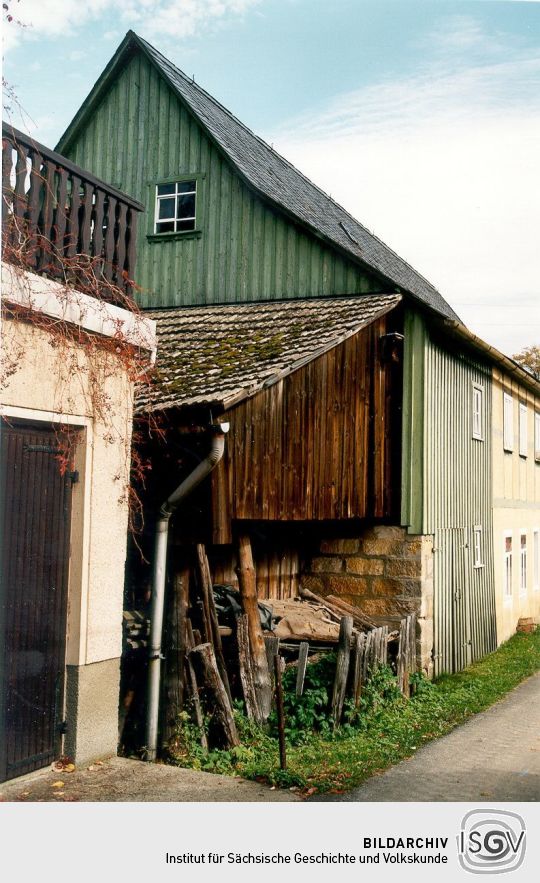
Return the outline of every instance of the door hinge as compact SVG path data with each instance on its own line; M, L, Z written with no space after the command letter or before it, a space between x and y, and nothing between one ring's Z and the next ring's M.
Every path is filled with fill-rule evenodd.
M79 472L80 471L76 470L69 473L69 476L71 484L72 485L79 483Z
M60 735L66 735L68 728L67 721L63 720L65 721L63 721L59 723L57 728Z

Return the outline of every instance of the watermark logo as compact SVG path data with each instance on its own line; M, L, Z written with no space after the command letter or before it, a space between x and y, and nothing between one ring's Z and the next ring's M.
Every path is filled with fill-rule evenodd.
M462 820L460 833L457 839L460 866L466 871L479 874L486 873L495 874L509 872L518 868L524 860L526 845L526 833L524 820L517 814L509 811L489 810L474 810L466 814Z

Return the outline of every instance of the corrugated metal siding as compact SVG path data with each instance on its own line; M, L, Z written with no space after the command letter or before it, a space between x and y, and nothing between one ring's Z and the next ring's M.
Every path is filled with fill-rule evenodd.
M403 522L409 524L415 532L434 535L434 579L435 673L458 670L496 647L492 522L491 426L492 387L489 367L471 356L451 351L430 335L420 316L409 316L406 321L405 376L409 389L404 396L405 414L404 430L410 438L404 449L408 456L404 470ZM484 389L484 441L472 438L472 383L480 383ZM483 567L474 567L473 529L476 524L483 527ZM411 400L421 394L423 420L413 414ZM421 432L423 453L411 466L411 451L418 447ZM422 501L420 518L416 502L420 496Z
M70 157L87 169L136 198L153 209L153 181L175 175L202 174L199 195L203 233L176 240L148 242L148 217L139 223L136 280L142 289L137 298L143 307L154 307L339 294L363 293L380 289L380 284L354 264L270 209L248 189L167 85L141 54L132 59L108 92L70 152Z

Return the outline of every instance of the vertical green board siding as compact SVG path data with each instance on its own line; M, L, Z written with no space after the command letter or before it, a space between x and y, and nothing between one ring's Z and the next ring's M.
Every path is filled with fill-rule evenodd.
M75 162L144 203L153 215L155 180L193 174L200 175L197 212L201 219L201 232L185 234L182 238L156 242L148 241L149 217L139 221L136 281L141 289L138 299L142 307L169 306L361 293L381 289L380 282L343 256L265 204L244 183L145 57L137 53L128 63L95 110L87 125L80 131L68 154Z
M496 648L492 518L491 431L492 395L491 374L488 366L442 341L436 340L420 315L407 311L405 322L404 422L402 521L410 532L434 535L434 653L435 673L458 670ZM472 437L472 383L480 384L484 390L484 412L483 441ZM473 528L481 525L483 533L483 567L474 567Z

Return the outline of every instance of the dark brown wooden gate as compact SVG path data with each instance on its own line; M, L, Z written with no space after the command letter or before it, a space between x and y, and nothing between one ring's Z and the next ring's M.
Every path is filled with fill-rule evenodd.
M59 750L63 716L68 570L72 474L61 475L58 456L62 443L54 430L42 426L3 424L1 439L1 475L2 603L0 607L0 670L2 687L0 757L0 781L24 774L50 764Z

